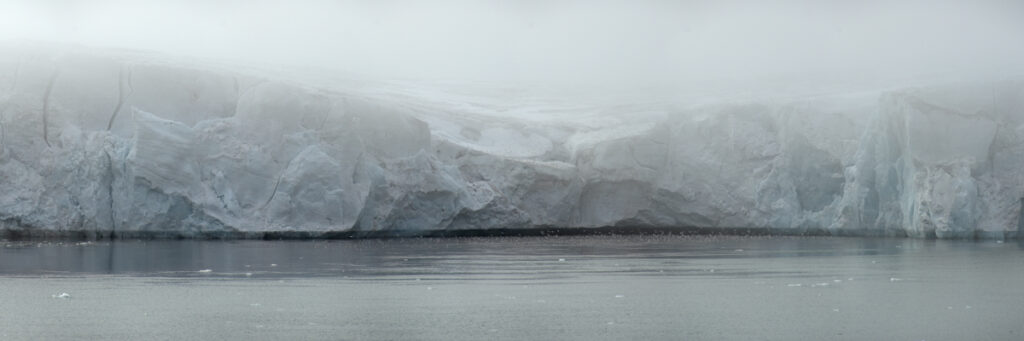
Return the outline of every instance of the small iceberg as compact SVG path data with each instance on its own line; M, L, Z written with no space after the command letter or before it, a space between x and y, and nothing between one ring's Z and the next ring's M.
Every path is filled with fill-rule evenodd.
M62 293L54 295L51 295L52 298L67 299L71 298L71 295L65 292Z

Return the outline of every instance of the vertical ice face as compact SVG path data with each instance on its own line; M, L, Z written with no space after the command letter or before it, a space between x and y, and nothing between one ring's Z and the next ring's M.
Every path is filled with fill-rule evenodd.
M1020 201L1021 201L1021 207L1019 211L1017 230L1018 235L1022 232L1024 232L1024 197L1022 197Z
M467 104L443 92L403 93L384 84L339 88L212 67L86 50L59 53L47 48L4 49L0 61L0 227L22 231L91 231L195 236L228 232L301 231L305 232L362 231L421 232L427 230L615 226L658 227L757 228L789 233L813 232L950 238L1013 236L1020 230L1024 177L1024 84L1020 80L927 86L891 91L786 99L713 102L695 106L635 103L616 106L590 103L569 109L535 99L530 109L556 116L500 114L499 105Z

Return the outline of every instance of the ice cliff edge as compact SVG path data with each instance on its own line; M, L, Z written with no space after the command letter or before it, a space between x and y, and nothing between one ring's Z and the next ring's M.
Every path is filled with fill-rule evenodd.
M83 231L104 234L200 236L225 232L342 232L365 231L405 233L478 229L629 227L749 228L777 232L953 238L1016 237L1021 224L1021 199L1024 195L1024 81L1018 79L929 86L866 93L781 100L722 101L710 104L596 108L607 114L546 121L476 112L475 106L407 96L378 96L222 68L209 68L93 51L56 52L52 49L0 47L0 228L28 233Z

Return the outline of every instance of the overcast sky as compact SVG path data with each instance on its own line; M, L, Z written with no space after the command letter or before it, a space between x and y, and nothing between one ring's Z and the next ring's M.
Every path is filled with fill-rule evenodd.
M681 82L709 79L742 79L764 77L786 77L804 79L930 74L962 70L1006 68L1018 73L1024 63L1024 1L654 1L632 0L616 1L502 0L452 1L430 0L283 1L237 0L0 0L0 39L27 39L162 51L191 56L265 63L318 66L381 77L505 80L575 79L588 81L649 80Z

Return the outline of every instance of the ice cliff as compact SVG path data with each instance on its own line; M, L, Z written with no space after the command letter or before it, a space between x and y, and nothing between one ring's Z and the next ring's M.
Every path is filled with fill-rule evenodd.
M944 84L843 94L766 99L548 106L525 100L502 107L472 98L438 95L422 89L304 82L253 71L169 61L144 54L77 49L0 46L0 227L11 233L75 233L190 236L291 231L311 234L370 231L402 234L473 229L629 227L750 228L775 232L930 237L1015 237L1021 225L1021 199L1024 195L1024 83L1021 79Z

